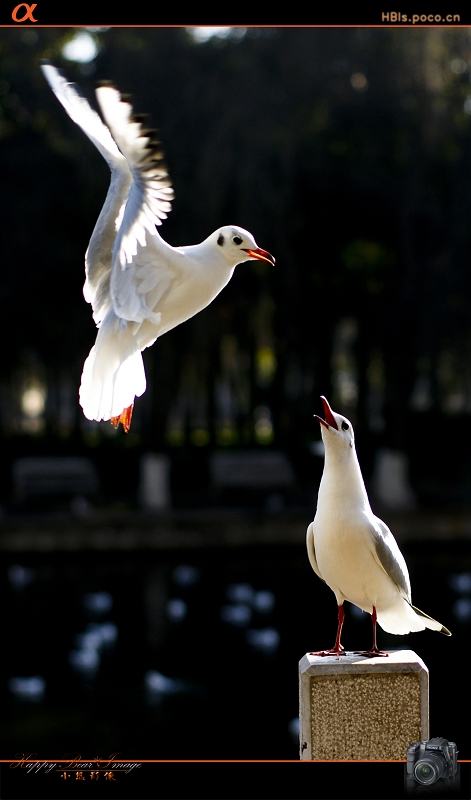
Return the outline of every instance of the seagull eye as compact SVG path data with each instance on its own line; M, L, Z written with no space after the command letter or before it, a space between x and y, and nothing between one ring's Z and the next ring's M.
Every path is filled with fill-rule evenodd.
M346 431L347 430L349 429L349 426L347 422L343 421L342 424L342 430Z
M242 244L243 239L242 238L238 236L234 236L232 240L234 244L238 245Z

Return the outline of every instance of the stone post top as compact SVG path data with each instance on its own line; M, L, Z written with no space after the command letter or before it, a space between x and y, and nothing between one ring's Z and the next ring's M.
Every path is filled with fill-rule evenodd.
M299 663L300 674L308 674L312 675L340 673L345 674L373 672L400 672L423 671L428 673L428 669L424 662L413 650L387 650L388 657L376 657L370 658L351 651L341 656L334 655L330 656L317 656L310 653L305 654Z

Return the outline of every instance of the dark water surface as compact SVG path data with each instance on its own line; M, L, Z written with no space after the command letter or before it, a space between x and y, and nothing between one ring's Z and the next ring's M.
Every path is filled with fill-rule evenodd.
M312 572L303 546L271 545L237 548L173 551L94 552L6 555L2 575L4 649L2 661L1 757L10 758L19 752L35 752L39 758L60 758L66 753L79 753L85 758L119 753L126 759L297 759L296 718L298 714L298 661L306 651L332 646L336 635L336 607L334 595ZM379 630L379 647L413 649L430 669L430 732L457 742L460 759L470 758L468 643L471 619L471 546L468 542L422 542L402 546L411 574L413 602L453 631L451 639L429 631L398 638ZM346 649L367 648L372 643L369 615L357 616L348 604L343 641ZM37 679L22 684L12 678Z

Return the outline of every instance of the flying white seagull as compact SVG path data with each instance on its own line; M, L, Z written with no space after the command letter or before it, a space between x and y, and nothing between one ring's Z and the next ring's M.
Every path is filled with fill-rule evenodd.
M156 228L169 213L173 195L160 144L152 131L145 127L143 117L135 115L131 106L112 85L102 85L95 91L106 125L71 83L52 64L42 63L42 70L50 86L72 120L81 128L107 161L111 171L111 182L105 202L94 229L85 257L86 277L83 291L86 301L92 304L94 319L99 329L96 341L84 365L79 396L85 417L92 420L111 420L116 427L122 422L125 432L129 430L135 397L142 395L147 387L141 351L153 344L157 338L191 317L210 304L229 281L237 264L253 259L276 263L272 255L258 247L252 235L242 228L232 225L219 228L200 244L175 248L163 241Z
M338 626L336 640L333 649L318 652L314 655L341 655L346 653L340 642L344 614L343 604L346 600L372 615L373 633L373 648L361 654L372 657L389 655L378 649L376 641L376 621L387 632L400 635L428 628L450 636L448 629L412 605L410 581L406 563L393 535L385 523L372 513L356 453L352 425L345 417L332 411L326 398L322 397L326 420L314 415L321 424L321 431L325 449L325 465L319 489L316 516L307 529L307 549L312 569L334 591L338 606Z

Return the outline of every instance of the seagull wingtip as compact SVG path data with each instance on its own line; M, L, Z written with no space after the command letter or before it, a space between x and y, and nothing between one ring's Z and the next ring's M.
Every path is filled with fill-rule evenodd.
M46 75L52 71L57 74L59 71L49 60L45 59L40 59L39 63L41 71L42 71L44 75Z

